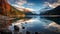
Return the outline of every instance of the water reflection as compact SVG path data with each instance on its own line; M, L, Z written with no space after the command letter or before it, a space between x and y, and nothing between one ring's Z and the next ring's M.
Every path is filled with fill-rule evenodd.
M19 27L19 32L22 32L22 34L25 34L26 33L26 31L29 31L29 32L34 33L34 32L38 32L43 34L59 34L60 31L60 28L59 28L59 31L58 28L55 27L53 26L50 26L51 25L51 23L56 23L52 21L43 18L40 18L40 16L37 16L37 15L27 15L24 19L21 19L13 23L13 22L11 26L9 26L9 30L14 31L14 26L18 26ZM59 26L60 27L60 26Z

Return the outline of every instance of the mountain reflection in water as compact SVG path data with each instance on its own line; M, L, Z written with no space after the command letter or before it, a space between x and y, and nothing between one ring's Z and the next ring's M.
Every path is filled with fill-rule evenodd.
M27 31L31 32L31 34L35 32L39 32L43 34L60 34L60 25L58 25L54 22L43 18L40 18L40 16L34 15L27 15L25 18L27 19L22 19L17 21L11 24L13 25L9 26L9 28L12 32L14 29L14 25L18 26L19 28L19 32L23 32L21 33L25 34L26 30ZM23 30L22 27L25 27Z

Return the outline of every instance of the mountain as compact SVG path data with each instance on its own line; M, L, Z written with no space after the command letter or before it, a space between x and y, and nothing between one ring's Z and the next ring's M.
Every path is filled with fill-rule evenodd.
M14 18L15 17L24 17L25 16L24 12L21 11L15 8L5 1L8 1L6 0L0 0L0 15L2 15Z
M41 14L42 11L43 12L53 9L51 7L47 6L39 10Z
M50 20L51 20L57 23L58 24L60 24L60 15L59 17L60 13L60 6L57 6L57 7L51 10L50 10L40 13L40 15L53 15L51 16L55 15L59 15L55 17L42 17L47 19Z
M57 7L51 10L46 11L41 13L40 15L60 15L60 6Z
M16 9L16 8L12 6L6 2L8 0L0 0L0 32L2 28L3 28L3 29L8 27L8 26L12 24L10 23L13 23L18 20L25 17L25 16L24 12L21 11Z
M26 15L30 14L28 15L33 14L27 7L27 9L23 8L21 8L13 6L6 2L8 0L0 0L0 14L6 16L14 18L26 17L24 16Z
M9 18L18 18L15 20L20 19L25 17L25 15L31 15L31 14L34 14L29 10L28 9L18 8L18 7L15 7L6 2L7 0L0 0L0 15L9 17ZM18 10L18 9L22 9L22 10ZM17 9L18 8L18 9ZM22 10L23 10L23 11Z

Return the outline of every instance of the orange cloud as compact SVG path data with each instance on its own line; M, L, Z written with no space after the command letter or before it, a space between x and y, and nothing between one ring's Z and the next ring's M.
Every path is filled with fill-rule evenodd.
M58 6L59 4L60 6L60 0L56 0L58 1L53 3L45 2L44 6L48 6L47 5L51 7L52 8L54 8Z
M34 11L34 9L30 8L25 8L25 7L13 4L12 6L21 11Z
M19 0L15 2L15 3L19 5L23 5L27 3L27 1L25 0Z

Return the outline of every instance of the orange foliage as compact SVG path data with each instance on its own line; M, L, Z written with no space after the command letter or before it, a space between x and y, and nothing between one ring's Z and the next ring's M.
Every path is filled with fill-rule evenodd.
M2 11L3 15L5 12L8 13L9 13L10 9L10 5L8 4L7 0L0 0L2 1L1 4Z
M10 11L10 5L6 2L5 1L6 7L6 11L10 12L8 11Z
M4 12L4 3L6 3L2 0L1 4L2 12Z

